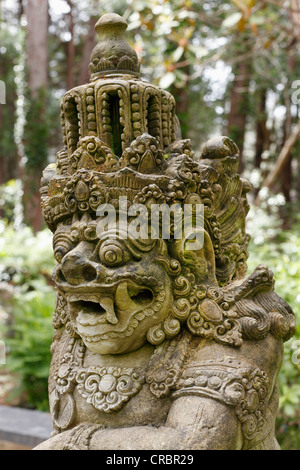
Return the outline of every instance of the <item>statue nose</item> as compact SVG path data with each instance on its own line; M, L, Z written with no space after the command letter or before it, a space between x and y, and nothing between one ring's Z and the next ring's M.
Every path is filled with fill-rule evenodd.
M71 252L64 257L62 261L61 268L61 272L63 276L68 283L72 285L79 285L85 282L91 282L97 279L97 270L95 266L79 252Z

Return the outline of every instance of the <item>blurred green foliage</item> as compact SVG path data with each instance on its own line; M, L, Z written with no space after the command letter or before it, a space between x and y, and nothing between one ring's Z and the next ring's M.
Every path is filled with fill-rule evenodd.
M20 180L9 180L6 184L0 185L0 212L2 220L8 223L13 223L14 219L18 219L17 214L18 209L19 205L19 198L21 190L21 184Z
M8 399L18 403L18 405L48 411L48 377L51 358L50 349L53 333L52 318L55 302L55 293L51 284L51 272L54 266L54 261L51 244L51 234L47 229L34 235L30 227L22 226L15 229L12 225L0 221L0 276L1 294L5 290L5 286L10 287L10 298L1 309L6 309L7 313L5 321L0 322L0 332L4 337L7 350L7 362L5 368L17 377L16 388Z
M31 285L31 291L25 283L22 289L18 290L15 295L13 301L13 323L5 328L8 333L6 341L9 350L7 366L12 373L16 373L19 378L19 385L13 394L14 399L19 396L20 404L26 407L37 409L44 411L48 411L49 407L48 402L48 380L50 363L51 359L50 348L52 337L52 319L54 304L54 294L52 290L42 282L34 281Z

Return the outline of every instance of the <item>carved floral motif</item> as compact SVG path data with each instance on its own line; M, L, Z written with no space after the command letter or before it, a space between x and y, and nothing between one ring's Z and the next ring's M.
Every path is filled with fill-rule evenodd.
M80 394L87 402L92 404L97 410L108 412L117 411L121 409L127 401L139 391L145 379L143 375L138 371L131 368L127 368L123 369L115 367L91 367L87 369L78 369L76 376L77 389Z

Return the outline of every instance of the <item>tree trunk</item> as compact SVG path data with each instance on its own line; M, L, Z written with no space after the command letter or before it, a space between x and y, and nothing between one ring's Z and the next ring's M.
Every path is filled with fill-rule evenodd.
M293 25L293 29L296 42L293 47L292 51L289 51L289 66L293 71L295 77L295 72L297 65L296 61L297 61L298 52L300 45L300 9L299 0L291 0L291 6L292 10L291 15L291 21ZM300 186L297 182L296 189L296 197L300 203ZM292 179L292 157L291 159L291 166L290 170ZM300 173L298 171L298 182L300 177ZM298 159L297 158L299 164L299 157Z
M185 64L185 65L179 69L185 74L186 78L185 82L185 86L179 88L175 85L172 85L171 92L175 99L176 105L176 114L179 120L181 130L182 138L185 139L189 137L189 129L190 125L189 118L189 90L190 82L189 84L190 71L190 67L186 59L185 55L184 53L180 61Z
M285 165L287 165L290 157L290 153L292 149L296 143L300 135L300 119L297 124L293 130L292 133L286 141L284 145L276 163L273 169L261 186L271 189L278 180L279 179ZM258 196L254 204L258 204L259 200Z
M189 103L188 84L186 87L182 88L173 87L172 94L175 98L176 104L176 114L180 122L181 131L183 139L188 138L189 122L189 112L188 114L189 107Z
M69 25L70 39L67 46L67 90L71 90L74 86L74 78L75 62L74 64L75 59L75 55L74 32L74 27L73 8L73 4L71 0L67 0L67 2L70 8L69 17Z
M26 47L27 51L28 81L28 85L32 96L37 98L40 88L46 88L48 83L48 4L48 0L27 0L25 7L25 12L28 24L27 29Z
M288 156L287 156L285 164L282 166L281 181L281 190L284 196L287 203L291 202L292 177L292 156L290 152Z
M15 52L8 47L7 54L0 55L0 80L4 82L4 97L5 99L3 104L0 103L0 185L5 183L17 177L17 166L16 147L13 136L13 130L15 119L16 87L15 80L14 82L15 75L12 69L12 62ZM12 40L9 37L9 42Z
M95 26L98 18L92 17L89 21L89 31L87 37L85 38L82 56L81 63L81 69L78 82L79 85L89 82L90 75L89 74L89 67L90 59L92 51L95 46L96 42L96 35Z
M269 148L270 144L270 137L269 132L267 128L266 101L267 95L267 89L262 89L258 92L259 98L258 111L256 125L256 133L255 154L255 158L254 165L255 163L255 168L259 169L261 164L262 159L262 155L265 150Z
M294 28L294 33L299 46L300 44L300 7L298 1L299 0L291 0L291 6L292 10L291 14L291 18Z
M287 203L291 201L292 177L292 155L291 150L286 157L285 163L282 165L280 177L281 189ZM291 106L289 92L290 87L287 83L285 90L285 98L286 116L285 121L283 125L283 139L282 148L287 140L287 138L291 135L292 131L292 125ZM292 71L291 63L289 59L289 67Z
M230 111L227 118L227 125L226 134L236 143L240 150L240 164L239 171L241 172L244 166L243 161L243 156L244 144L247 120L249 100L249 87L252 71L252 64L250 60L248 61L241 61L236 64L235 75L230 94Z
M0 185L4 183L4 154L3 156L1 151L0 156ZM0 102L0 133L2 128L3 122L3 110L2 106L3 106ZM3 76L1 67L1 63L0 66L0 78ZM0 213L0 218L1 216L1 211Z
M287 53L287 78L295 76L296 64L296 51L297 45L300 45L300 9L297 0L291 0L291 6L292 10L290 13L290 18L293 25L294 36L295 38L295 43L293 42L291 47L288 48ZM281 176L281 190L287 202L291 202L291 192L293 184L292 172L293 156L291 152L286 157L286 161L282 167ZM291 84L288 80L284 92L284 97L286 112L286 117L284 125L284 140L283 144L292 133L292 121L290 91L291 89Z
M26 45L28 76L29 100L29 109L24 134L24 140L27 163L24 169L23 181L24 189L24 218L26 223L32 226L35 232L41 229L43 224L40 203L40 197L39 193L40 181L43 169L47 162L46 113L46 92L48 84L48 23L49 19L48 10L48 0L27 0L25 7L25 12L27 19L27 30Z

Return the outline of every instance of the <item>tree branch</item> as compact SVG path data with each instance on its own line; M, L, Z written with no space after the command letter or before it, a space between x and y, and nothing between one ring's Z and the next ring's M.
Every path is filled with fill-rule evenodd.
M292 149L296 143L300 134L300 119L288 139L286 141L281 151L277 161L272 171L264 181L261 187L265 187L271 189L279 178L283 168L286 163ZM254 204L258 206L260 198L258 194Z

